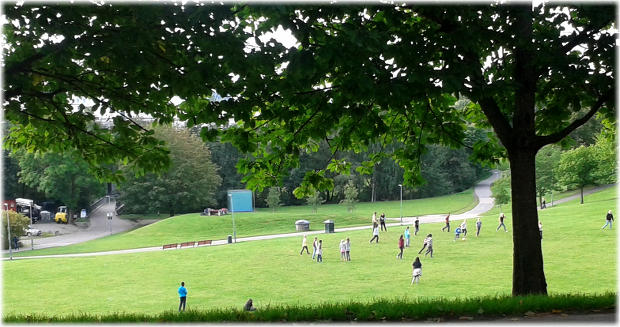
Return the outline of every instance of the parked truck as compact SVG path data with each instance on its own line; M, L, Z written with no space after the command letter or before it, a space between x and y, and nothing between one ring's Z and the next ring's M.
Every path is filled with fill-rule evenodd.
M29 218L32 218L32 223L35 223L40 220L40 214L42 207L34 203L34 201L30 199L20 198L15 198L16 208L16 212L20 213ZM31 213L31 209L32 211L32 216Z

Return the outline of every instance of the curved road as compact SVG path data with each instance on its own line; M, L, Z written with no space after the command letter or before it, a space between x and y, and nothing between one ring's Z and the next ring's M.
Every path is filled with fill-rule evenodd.
M35 243L35 249L40 248L66 245L85 241L109 235L106 214L109 210L114 208L114 203L104 205L91 213L91 224L88 229L72 234L55 237L45 238L39 239L39 243ZM493 208L494 201L491 195L490 187L493 182L499 178L500 173L494 170L492 175L475 186L474 192L479 202L476 207L464 213L455 215L451 215L451 220L456 220L476 217L484 213ZM122 250L100 252L22 257L17 257L13 259L31 259L44 258L93 256L143 252L162 251L162 246L152 247ZM325 233L320 229L319 231L301 232L245 237L236 239L237 242L244 242L289 237L298 237L304 234L308 235ZM112 232L116 233L135 228L138 224L126 221L122 219L114 218L112 226ZM421 223L429 223L442 222L447 214L440 214L438 215L428 215L419 217ZM400 222L400 218L386 218L393 221L398 220L399 222L385 224L388 226L398 226L403 224L412 224L414 217L404 217L402 224ZM368 229L372 226L364 226L336 228L334 232L341 232ZM214 240L211 245L220 245L227 244L227 240ZM173 251L176 249L170 249L169 251Z

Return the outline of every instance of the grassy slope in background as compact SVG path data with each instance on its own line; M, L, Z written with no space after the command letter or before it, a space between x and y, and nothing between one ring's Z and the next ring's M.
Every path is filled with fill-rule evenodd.
M91 241L63 247L43 249L39 250L18 252L15 256L92 252L155 246L159 246L163 244L210 239L214 240L225 239L227 235L232 234L232 222L231 215L206 217L198 214L187 214L166 219L133 231L114 235ZM387 201L371 203L358 203L353 213L349 213L344 205L322 205L315 215L309 206L300 206L282 207L274 213L269 209L261 209L253 213L235 213L237 237L296 232L294 222L301 219L305 219L311 222L310 226L312 230L324 230L323 220L334 219L336 228L370 224L372 213L377 210L379 216L383 212L389 217L400 217L400 201ZM473 194L473 189L452 195L425 199L403 201L403 215L422 215L447 212L464 212L474 207L478 203Z
M4 263L4 314L37 313L51 315L83 312L88 314L122 312L153 314L175 309L178 304L177 288L180 281L185 281L189 290L188 309L240 308L250 296L260 309L270 304L313 305L330 302L369 302L379 299L398 299L406 302L421 298L461 298L479 296L509 295L511 291L512 267L512 234L494 231L497 224L497 211L484 216L481 238L474 237L474 219L469 219L470 236L464 241L453 242L454 234L440 231L442 223L422 225L421 235L412 238L412 247L405 250L404 260L397 260L397 239L404 227L391 228L382 234L379 244L367 244L371 236L369 230L319 235L325 242L324 264L315 263L305 254L300 256L301 238L297 237L182 250L80 258L21 260ZM566 293L599 294L616 291L616 231L601 230L607 210L615 210L617 187L613 188L588 196L584 205L574 201L541 211L540 217L544 224L543 247L548 288L551 294ZM425 233L434 233L436 256L432 259L422 257L423 275L420 285L410 286L411 265ZM339 261L338 241L349 236L352 242L351 262ZM511 218L508 214L507 226L511 232Z

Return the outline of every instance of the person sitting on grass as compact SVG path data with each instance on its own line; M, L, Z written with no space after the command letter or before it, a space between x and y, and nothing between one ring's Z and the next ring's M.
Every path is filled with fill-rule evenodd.
M419 257L416 257L412 265L413 269L412 276L412 280L411 285L415 284L413 283L415 282L419 283L419 280L421 276L421 271L422 265L420 261Z
M246 302L246 304L244 306L244 311L256 311L256 309L253 305L253 302L251 298Z

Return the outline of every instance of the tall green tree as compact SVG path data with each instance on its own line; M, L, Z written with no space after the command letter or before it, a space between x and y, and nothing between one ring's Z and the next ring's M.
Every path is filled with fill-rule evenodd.
M340 202L346 206L348 211L352 213L355 208L356 204L358 201L358 190L352 180L348 180L350 181L344 186L344 199Z
M253 155L238 164L247 186L258 190L280 183L291 168L298 165L300 153L315 150L318 140L326 140L334 153L343 150L365 151L372 142L391 144L397 141L405 145L391 153L377 153L363 166L371 168L384 157L392 157L404 169L404 182L412 187L420 183L420 159L429 144L437 143L452 147L462 147L467 125L493 129L488 141L471 144L473 158L492 160L507 156L512 170L513 264L513 294L547 293L537 222L535 178L535 155L544 145L559 142L597 113L615 119L615 5L488 4L449 6L396 5L312 6L295 4L270 6L230 5L139 6L135 5L69 6L22 3L6 6L5 117L15 124L5 144L13 148L62 151L72 148L81 152L97 173L104 175L103 164L124 160L138 170L165 168L169 161L161 143L131 120L134 114L147 113L158 122L171 122L175 115L189 124L214 123L201 129L201 136L212 140L219 132L213 125L225 125L232 118L238 125L223 132L223 139ZM324 190L335 187L326 171L339 174L350 167L334 158L326 170L307 171L296 196L302 198L314 189ZM297 43L291 49L265 35L279 25L290 30ZM118 113L110 130L96 125L94 111ZM95 102L94 107L72 105L76 96ZM459 97L467 97L472 103L464 108L453 106ZM213 91L228 97L220 102L211 101ZM175 94L185 101L177 107L170 101Z
M313 213L317 213L318 209L319 208L321 204L325 202L318 191L315 191L315 192L307 197L307 204L311 206L313 211Z
M276 187L270 187L267 199L267 206L272 209L272 212L275 212L281 205L280 199L281 191L280 193L280 188Z
M1 215L2 227L2 249L9 249L9 240L8 236L9 224L10 228L11 238L23 236L25 234L25 230L30 223L30 219L23 215L14 211L8 211L8 222L7 219L7 211L1 209L0 213Z
M556 166L555 172L558 176L558 181L564 186L569 188L576 187L580 189L580 194L581 204L584 204L583 191L584 186L595 185L597 182L597 177L596 173L597 163L593 149L593 147L579 146L581 147L566 151L562 153L557 168Z
M172 164L168 170L162 174L149 173L142 176L136 176L133 170L125 169L126 178L124 183L119 186L121 194L119 201L123 203L128 212L140 213L167 212L172 216L178 213L196 212L216 204L215 193L221 182L221 177L217 175L217 168L211 161L211 154L209 149L199 137L190 134L185 128L158 126L154 127L155 137L164 142L167 146L171 156Z
M510 203L510 196L511 184L510 186L511 181L509 176L502 176L501 178L494 182L491 188L492 194L494 198L495 205L499 206L501 211L502 204L503 205Z
M18 174L20 182L44 193L47 197L59 200L68 207L70 213L76 212L82 208L88 208L92 201L105 194L105 185L99 181L89 173L87 163L74 153L66 153L62 154L50 153L29 153L22 150L11 154L18 162L20 170Z

